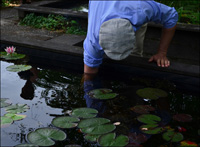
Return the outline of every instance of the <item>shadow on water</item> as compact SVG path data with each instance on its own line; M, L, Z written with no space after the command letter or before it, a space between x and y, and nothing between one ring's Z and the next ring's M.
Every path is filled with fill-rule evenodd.
M1 61L1 98L9 98L13 104L18 103L26 104L30 106L30 110L22 114L28 115L25 119L15 122L9 126L1 129L1 146L13 146L22 143L28 142L26 134L38 128L47 127L54 127L51 123L53 118L61 116L68 116L68 111L75 108L86 107L97 109L99 113L97 117L102 117L107 118L113 122L120 122L115 132L119 135L122 134L126 135L130 138L129 147L138 144L145 146L153 145L152 146L170 145L177 146L178 144L164 141L161 134L155 135L149 135L141 132L140 127L142 124L137 121L138 114L130 109L137 105L150 105L157 110L151 113L159 116L162 121L158 124L163 127L168 126L177 130L179 126L186 128L187 132L183 132L184 139L199 143L199 136L197 130L200 130L200 112L199 108L200 102L199 95L191 93L190 89L184 92L178 89L177 88L176 84L166 79L158 78L149 78L127 74L115 73L110 72L108 73L102 72L97 75L92 75L82 74L82 68L73 71L74 65L68 65L56 61L52 64L44 59L40 60L39 58L29 56L31 57L13 62ZM98 144L89 142L84 139L84 134L77 128L72 129L62 129L67 135L67 139L61 142L56 142L56 146L64 146L70 144L78 144L84 147L94 146L98 146ZM152 87L162 89L168 93L168 97L155 100L149 100L140 98L136 93L137 90L146 87ZM91 98L88 92L99 88L108 88L119 94L115 99L109 100L99 100ZM30 70L17 73L9 72L6 69L7 66L22 63L33 65ZM193 117L193 121L185 123L177 122L172 119L172 116L178 113L184 113L189 114ZM135 137L142 138L140 141L135 142ZM5 110L2 108L1 116L5 114Z

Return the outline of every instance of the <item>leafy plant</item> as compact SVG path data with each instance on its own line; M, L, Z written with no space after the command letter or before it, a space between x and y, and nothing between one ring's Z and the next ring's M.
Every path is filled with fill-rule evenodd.
M96 109L88 108L76 108L78 109L74 109L72 112L72 116L73 116L81 118L92 118L96 116L98 112Z
M1 116L1 120L0 118L1 122L1 127L5 127L8 126L13 123L13 120L10 118L5 116Z
M143 123L150 124L156 124L161 121L161 118L155 115L149 114L144 114L139 116L138 115L137 120Z
M75 117L69 117L65 116L63 117L58 117L53 119L52 124L57 127L62 128L73 128L77 126L79 121L81 120Z
M19 72L28 70L32 68L32 66L28 65L11 65L6 68L6 69L11 72Z
M129 141L129 138L127 136L121 135L116 137L116 134L114 133L111 133L104 135L100 137L98 141L101 146L106 147L117 147L115 146L119 147L122 147L127 145Z
M62 30L62 31L67 33L69 34L86 35L86 33L75 20L66 19L66 18L61 15L57 15L49 14L47 17L43 16L38 16L33 13L26 15L26 17L20 21L20 25L30 26L41 29L41 28L45 28L45 29L54 31L58 30Z
M26 112L29 108L30 107L25 104L15 104L17 105L12 105L5 108L5 110L9 113L15 114L18 113Z
M0 103L0 108L6 107L10 105L11 105L11 103L8 98L2 98L0 99L1 105Z
M21 115L9 113L8 113L3 116L10 118L15 121L23 119L27 116L25 115Z
M103 88L101 89L95 89L89 92L88 95L90 95L91 98L102 99L111 99L115 98L118 94L114 93L110 93L113 91L110 89Z
M145 89L140 89L136 91L136 94L143 98L148 99L152 99L153 100L163 97L167 97L168 94L163 90L155 88L143 88Z
M164 140L174 142L181 142L179 141L183 140L183 135L180 133L179 133L172 131L168 131L164 133L163 132L163 136L162 134Z
M107 124L111 121L110 120L103 118L91 118L89 119L81 120L78 126L80 129L81 127L81 130L83 133L95 135L105 134L110 132L114 130L116 127L112 124Z
M16 54L18 53L8 54L8 56L6 52L0 52L0 57L6 60L15 60L24 58L26 56L23 54Z
M31 132L27 135L27 139L33 144L35 144L41 146L51 146L55 144L55 141L54 140L62 141L66 139L66 134L62 131L57 129L51 128L40 128L36 130L32 132Z

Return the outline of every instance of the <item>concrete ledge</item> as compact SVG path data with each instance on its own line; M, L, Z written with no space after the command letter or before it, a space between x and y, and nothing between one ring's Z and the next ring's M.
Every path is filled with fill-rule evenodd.
M39 40L34 40L26 38L18 38L7 35L6 36L5 34L1 36L1 43L3 44L7 44L24 47L33 49L38 52L37 53L39 57L40 55L39 51L53 52L56 53L70 55L77 57L83 58L83 49L84 48L72 45L78 43L83 40L83 36L71 35L66 35L68 34L49 40L45 41ZM159 67L154 63L148 63L148 58L143 58L134 56L130 56L126 59L121 61L117 61L111 60L105 56L104 63L102 64L117 64L123 66L128 66L128 68L136 67L145 69L158 71L171 73L189 76L195 77L199 78L199 74L200 70L198 65L196 65L181 63L173 61L171 62L171 66L168 68L163 68ZM65 40L67 41L64 43L59 43L58 39L61 39L60 42L64 42L62 41ZM77 40L73 42L70 41L70 40ZM71 38L69 41L68 38L71 37Z

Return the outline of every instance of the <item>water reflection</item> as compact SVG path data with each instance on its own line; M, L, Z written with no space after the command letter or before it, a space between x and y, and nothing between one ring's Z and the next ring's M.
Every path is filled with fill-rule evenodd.
M21 79L26 80L26 82L23 88L22 88L20 96L25 99L30 100L32 100L34 97L34 91L35 89L33 83L35 83L37 78L38 78L38 75L39 71L36 67L32 67L30 70L26 71L19 72L18 74Z
M170 106L168 100L168 98L164 98L149 102L144 100L136 95L135 92L138 88L138 85L132 85L125 89L120 92L118 97L112 100L100 100L92 98L88 93L88 92L92 90L101 88L105 88L103 82L99 76L95 74L84 74L82 78L84 87L84 97L86 101L87 107L97 109L99 112L97 117L102 117L110 119L113 123L116 122L120 122L120 124L117 128L115 132L119 135L121 134L125 135L129 135L128 136L130 140L128 146L138 146L142 143L146 142L148 139L152 137L152 135L145 134L141 131L140 127L144 124L138 122L136 119L140 114L133 112L130 108L136 105L150 105L155 106L156 110L154 114L160 117L162 121L158 123L160 127L165 127L169 123L171 119L170 110Z

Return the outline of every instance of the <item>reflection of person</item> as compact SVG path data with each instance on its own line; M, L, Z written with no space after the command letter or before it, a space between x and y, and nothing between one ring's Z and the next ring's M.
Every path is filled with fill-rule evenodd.
M34 68L29 69L31 70L19 72L18 75L19 75L21 79L27 80L23 88L22 89L20 96L25 99L32 100L34 97L34 88L32 83L36 81L38 73L38 70L37 69L33 67Z
M90 91L96 89L102 88L101 80L99 78L96 74L85 74L83 75L84 93L84 99L85 97L87 107L92 108L98 110L100 116L104 112L106 108L105 101L100 100L89 97L91 96L87 93Z
M89 15L88 29L87 36L84 42L84 73L98 73L98 68L102 62L103 57L104 53L110 58L116 60L120 60L124 59L129 56L132 52L135 45L133 44L141 44L136 42L142 42L135 37L137 32L141 27L143 25L151 21L162 24L163 28L160 44L158 48L157 54L153 55L149 60L149 62L156 61L158 66L167 67L171 64L170 63L166 56L168 47L173 37L175 31L176 25L178 18L178 14L175 9L154 1L89 1L89 10L88 17Z

